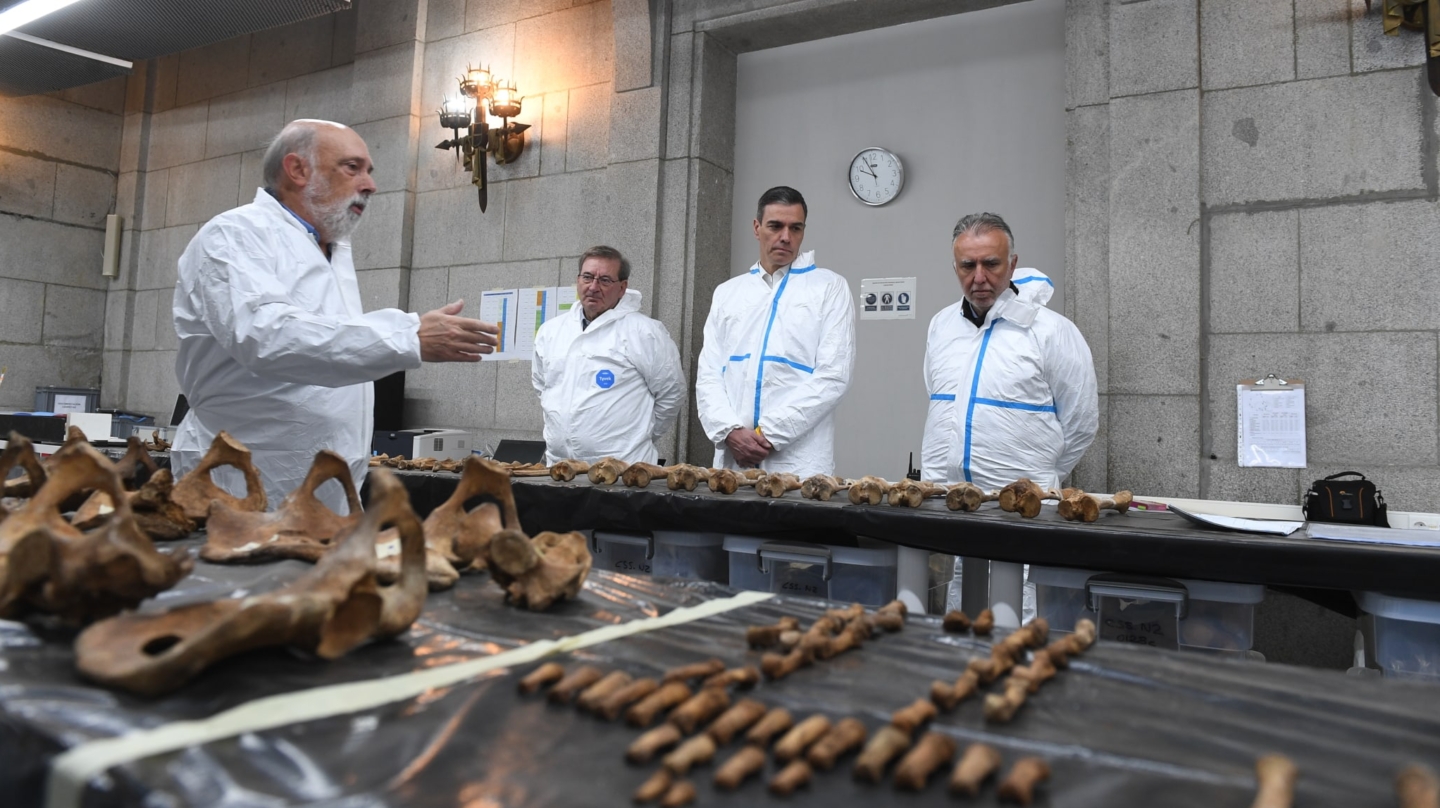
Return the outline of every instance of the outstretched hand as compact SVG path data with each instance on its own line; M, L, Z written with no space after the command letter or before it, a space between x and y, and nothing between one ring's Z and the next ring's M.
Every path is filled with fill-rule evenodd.
M481 360L483 354L492 353L498 343L498 325L458 315L465 305L463 299L421 315L419 333L422 360L428 362L476 362Z

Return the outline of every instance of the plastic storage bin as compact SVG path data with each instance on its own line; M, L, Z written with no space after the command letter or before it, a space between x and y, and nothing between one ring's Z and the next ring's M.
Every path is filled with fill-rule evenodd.
M1186 588L1184 615L1178 624L1178 642L1181 648L1241 652L1249 651L1253 645L1255 605L1263 601L1265 589L1262 585L1213 582L1171 578ZM1030 565L1030 581L1035 584L1037 614L1049 622L1051 631L1069 632L1080 618L1096 619L1088 584L1091 578L1102 573L1087 570ZM1165 599L1172 594L1160 588L1157 581L1156 599Z
M1355 597L1362 612L1361 629L1365 639L1366 666L1379 668L1384 676L1440 681L1440 603L1386 595L1374 592L1356 592Z
M590 543L594 567L628 573L665 576L729 583L729 569L722 534L673 531L655 531L651 533L619 533L599 530L591 532Z
M871 547L842 547L809 543L772 541L757 537L725 536L723 545L729 556L729 584L738 589L775 592L782 594L819 597L848 603L857 602L869 606L884 605L895 598L897 579L897 554L894 545Z

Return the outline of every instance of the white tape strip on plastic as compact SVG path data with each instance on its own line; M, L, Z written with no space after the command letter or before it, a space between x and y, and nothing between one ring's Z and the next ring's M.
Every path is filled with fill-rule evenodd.
M680 625L757 603L772 597L772 593L745 591L737 595L671 611L663 616L634 620L554 640L539 641L492 656L396 676L294 692L254 700L202 720L177 722L116 737L84 743L55 757L47 781L46 808L79 808L88 780L117 765L247 733L371 709L420 695L430 689L451 686L492 670L526 664L549 655L568 652L657 629Z

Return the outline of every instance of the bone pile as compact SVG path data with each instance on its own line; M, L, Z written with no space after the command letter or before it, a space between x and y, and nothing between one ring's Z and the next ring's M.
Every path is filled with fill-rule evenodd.
M370 640L395 636L407 630L422 611L426 595L423 532L402 485L382 468L374 477L372 507L337 538L335 549L321 558L315 569L290 585L269 593L183 606L159 613L128 613L93 624L77 637L75 649L79 672L98 682L148 696L167 694L216 662L246 650L286 644L331 660ZM381 587L377 574L376 541L384 527L393 527L400 535L402 564L397 585Z
M761 668L768 679L779 680L818 661L827 661L842 653L859 647L879 631L894 632L903 629L906 607L897 599L868 615L859 603L846 608L829 610L803 633L799 631L798 622L789 617L772 626L751 627L747 632L747 642L752 648L767 649L761 659Z
M591 558L583 533L542 533L532 539L522 532L510 484L513 469L473 456L464 460L461 478L448 499L432 511L423 522L423 571L430 591L452 588L462 573L488 571L512 602L539 612L557 601L577 597L591 568ZM212 563L247 562L285 558L316 562L333 552L341 536L359 521L360 505L348 464L334 452L320 451L302 484L271 513L238 510L224 500L216 499L210 510L206 544L201 555ZM402 578L402 538L393 529L382 532L376 543L378 581L385 584ZM337 515L315 497L316 488L333 479L342 486L349 505L349 515ZM489 499L467 512L464 503L478 497Z
M136 606L143 600L169 588L188 573L194 561L184 554L170 555L160 552L137 520L130 495L115 464L92 447L78 430L73 429L62 448L41 464L30 441L17 433L10 433L5 451L0 456L0 479L17 466L25 470L25 477L7 483L5 504L0 505L0 617L11 618L32 612L51 614L70 624L81 625ZM84 504L93 494L103 494L110 504L79 526L66 519L64 513Z
M717 767L713 779L716 789L733 790L762 772L768 758L773 756L778 769L767 785L772 794L784 796L808 783L815 772L832 769L840 758L860 748L868 734L859 720L850 717L834 722L819 713L798 721L788 710L730 692L756 688L762 681L761 669L751 665L729 668L718 658L670 669L658 677L635 677L625 671L605 671L593 665L580 665L569 670L555 662L542 664L518 682L521 694L532 694L549 687L547 697L552 703L570 704L607 722L622 719L633 728L644 730L626 749L626 759L633 765L647 765L658 757L661 765L634 793L636 803L658 802L662 806L683 806L698 798L692 771L715 760L722 748L738 740L742 746ZM823 660L855 648L875 630L898 631L904 626L904 606L897 601L869 614L858 604L828 611L802 633L798 619L786 616L773 625L749 627L745 638L752 649L789 649L784 655L767 650L761 659L765 677L774 683L800 667L791 660Z

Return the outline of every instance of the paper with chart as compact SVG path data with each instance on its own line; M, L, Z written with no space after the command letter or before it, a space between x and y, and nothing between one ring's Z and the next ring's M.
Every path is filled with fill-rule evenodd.
M570 310L577 298L576 289L572 286L555 287L533 287L483 292L479 319L501 324L499 345L496 352L486 356L486 360L518 360L529 361L533 359L535 335L544 323Z
M1304 468L1306 464L1305 402L1303 385L1297 384L1286 385L1285 389L1264 390L1245 383L1237 386L1238 404L1238 453L1239 465L1245 467Z
M515 334L518 316L519 290L512 289L483 292L481 301L480 320L487 322L499 324L498 342L495 352L486 356L486 360L497 360L530 358L518 356L515 350Z

